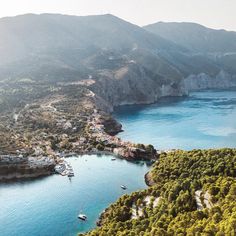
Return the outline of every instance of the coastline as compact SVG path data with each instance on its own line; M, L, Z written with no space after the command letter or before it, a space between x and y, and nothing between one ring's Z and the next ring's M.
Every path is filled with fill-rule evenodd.
M123 155L119 155L122 154L121 149L125 147L126 146L126 142L123 143L123 141L118 139L116 136L114 136L107 134L104 130L99 122L97 122L98 115L100 115L96 113L95 118L96 122L92 122L92 126L89 127L88 135L90 135L94 138L99 142L103 143L104 147L104 150L100 150L96 149L96 145L92 144L94 147L92 150L84 149L81 150L76 152L75 150L65 150L65 154L60 157L65 158L75 155L87 155L85 154L91 155L95 154L96 155L104 155L102 154L116 156L120 158L133 161L137 160L141 160L143 159L138 159L139 155L134 156L128 155L129 156ZM101 226L105 222L106 216L107 211L108 211L110 206L108 206L99 216L97 223L96 222L97 226ZM144 177L146 185L149 187L153 186L154 183L151 177L151 170L145 174ZM121 146L120 152L114 152L114 148L110 149L109 145L114 144L114 141L119 141L122 147ZM45 175L34 175L33 173L33 177L25 175L18 178L12 178L12 181L20 179L35 178L37 178ZM99 125L99 128L102 128L99 132L94 132L96 127L97 130L97 125ZM154 156L156 161L158 157L158 153L157 152ZM132 143L128 142L132 147L136 145ZM111 139L109 138L113 139L111 143L106 143ZM46 175L50 175L53 174L48 172L47 171ZM90 131L93 130L92 132ZM108 148L107 150L105 149ZM0 181L1 183L1 178Z
M56 174L55 169L56 165L65 159L73 156L94 155L110 155L122 159L129 161L155 161L158 155L155 149L151 151L143 149L130 142L122 142L119 138L108 135L115 140L119 142L119 146L112 148L108 147L105 145L103 150L99 150L96 148L91 149L93 150L84 149L77 151L73 151L67 150L66 152L54 154L49 158L45 158L47 161L37 162L37 158L42 158L41 156L31 157L23 157L23 160L17 161L21 158L20 154L19 156L3 155L9 157L9 160L7 164L2 161L1 154L0 157L0 182L11 181L16 181L22 179L33 179L38 178L44 176L48 176ZM130 147L126 148L126 143ZM143 145L144 149L146 147Z
M49 176L53 174L53 172L51 171L47 171L43 172L43 171L40 173L24 174L16 173L3 176L0 176L0 184L3 183L14 182L20 180L31 180L35 179Z
M105 214L109 211L110 207L111 206L109 206L105 208L100 214L97 221L96 222L97 227L101 227L103 225L103 221L106 217ZM150 173L151 170L145 174L144 177L145 182L148 188L149 187L150 187L154 185L155 183L152 179Z
M37 177L47 176L53 174L55 165L56 163L54 159L53 158L45 157L37 156L39 157L24 157L20 155L19 156L5 155L0 155L0 183L6 181L12 181L22 179L39 178Z
M16 154L13 155L20 157L21 156L29 157L33 154L32 159L38 160L37 159L43 156L50 157L54 162L54 167L61 159L61 157L65 157L73 155L98 154L105 154L117 156L120 158L132 161L140 160L151 161L155 161L158 156L158 150L154 149L154 146L150 151L150 145L136 144L128 141L124 141L117 137L116 134L123 131L122 129L122 125L115 119L110 111L105 112L102 108L103 102L95 100L98 98L93 94L90 93L83 98L83 103L85 99L90 108L87 111L83 113L84 124L85 124L82 130L78 132L76 128L69 119L69 117L65 117L63 123L59 123L49 128L47 133L43 130L35 130L37 140L34 139L21 142L21 149L13 150ZM12 162L5 168L10 172L6 174L1 170L2 176L0 174L0 183L3 179L36 178L39 176L50 175L54 172L53 168L48 171L42 168L40 171L41 166L36 163L34 167L23 166L19 173L13 169L20 164ZM37 110L60 116L61 112L58 111L57 103L62 101L57 96L52 98L48 98L42 101L38 101L37 105L26 106L22 109L26 114L25 116L23 112L18 116L17 123L13 124L16 128L18 124L27 122L26 116L30 112ZM55 132L58 124L62 128L59 133ZM25 169L29 168L31 173L23 173ZM51 164L44 163L44 167L48 168ZM61 142L54 144L55 140L59 140ZM78 114L78 118L81 119L82 114ZM0 168L3 166L0 158ZM92 100L87 101L88 97L91 98L92 95ZM11 164L14 168L11 170ZM16 138L19 134L15 134ZM180 97L185 97L186 95ZM149 182L147 178L147 183Z

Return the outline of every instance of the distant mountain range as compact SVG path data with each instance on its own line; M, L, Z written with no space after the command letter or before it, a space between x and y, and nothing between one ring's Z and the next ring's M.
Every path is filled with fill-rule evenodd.
M184 47L189 49L191 51L198 53L227 53L236 52L236 32L232 32L224 30L217 30L211 29L195 23L169 23L160 22L145 26L144 29Z
M159 22L154 24L148 25L144 27L146 30L164 38L173 42L181 46L186 48L194 53L204 55L209 57L216 62L217 65L228 71L232 73L236 73L236 32L223 30L217 30L211 29L195 23L167 23Z
M47 82L67 82L90 79L95 81L92 88L101 94L104 98L112 100L114 104L155 101L159 96L182 94L189 85L189 89L215 87L229 87L235 84L236 66L236 32L229 32L222 30L212 30L196 24L188 23L158 23L142 27L136 26L110 14L95 16L71 16L56 14L45 14L39 15L27 14L14 17L0 18L0 81L29 79L34 81ZM203 80L204 86L194 83ZM121 101L118 93L124 93ZM186 83L186 78L190 78L190 82ZM219 83L222 79L227 82ZM211 82L215 78L216 84ZM116 87L115 91L111 87Z

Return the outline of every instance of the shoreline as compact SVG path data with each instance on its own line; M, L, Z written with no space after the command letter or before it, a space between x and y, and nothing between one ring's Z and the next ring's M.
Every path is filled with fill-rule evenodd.
M65 140L71 146L63 148L58 143L58 149L52 149L50 141L44 141L37 143L30 143L32 150L29 150L17 153L18 149L14 151L18 154L15 154L16 157L24 156L28 158L29 153L33 151L35 156L31 158L36 160L43 156L51 158L54 162L54 168L61 159L61 157L66 157L74 155L103 155L101 154L110 155L131 161L141 160L148 161L155 161L162 150L156 150L153 146L153 150L148 150L150 145L136 144L128 141L124 141L117 137L116 134L123 132L121 124L116 119L111 112L106 112L98 107L101 107L92 100L91 103L95 106L85 113L85 122L86 124L83 130L76 134L76 139L73 141L69 141L71 137L74 137L75 132L68 120L64 121L67 126L64 131L64 133L54 134L54 140L59 136L62 144ZM47 176L54 173L53 168L49 171L42 168L41 164L39 165L35 164L33 167L27 164L21 168L19 173L17 170L18 163L14 163L14 159L8 166L1 162L1 154L0 156L0 170L2 169L0 177L0 181L17 179L32 178L36 178L42 176ZM53 113L58 112L56 108L56 100L54 104L51 100L50 102L51 110L48 112ZM24 168L29 169L30 173L20 173L24 171ZM39 104L40 109L45 109L45 104ZM49 137L51 130L46 133L41 134ZM45 168L49 167L48 163L43 163ZM41 173L35 173L35 170L39 171L41 167ZM148 184L148 175L144 176ZM126 105L120 105L112 108L122 107ZM182 96L177 96L184 99L187 95ZM165 153L172 150L164 150ZM4 165L7 173L4 173ZM19 121L23 117L18 117ZM24 109L28 109L28 107Z
M14 183L18 181L24 180L25 181L29 180L29 181L38 179L50 176L54 174L55 173L53 173L49 171L48 172L42 173L35 174L37 173L29 174L22 174L24 175L16 174L9 174L11 175L1 176L0 179L0 184L9 183Z
M42 167L42 165L34 165L34 167L28 165L28 163L26 163L23 167L23 165L9 164L8 164L6 168L9 169L13 166L13 168L19 168L19 171L11 172L4 174L0 175L0 184L6 182L14 182L20 180L27 180L50 176L56 174L55 170L55 166L64 159L66 159L72 157L77 157L87 155L103 155L112 156L118 158L122 160L130 161L135 163L135 161L143 161L148 163L152 160L153 162L153 159L150 160L141 158L126 158L126 157L114 152L115 151L102 150L104 151L94 150L89 151L87 150L86 150L74 153L68 153L62 154L60 158L56 158L58 159L53 163L49 165L45 163ZM5 167L2 165L0 165L1 169ZM24 172L24 173L20 173L20 171Z
M99 227L101 227L103 224L103 219L105 218L104 215L109 210L110 206L107 207L100 213L98 218L96 222L96 226ZM144 176L144 180L147 187L150 187L154 185L155 184L150 175L150 172L151 170L147 172Z

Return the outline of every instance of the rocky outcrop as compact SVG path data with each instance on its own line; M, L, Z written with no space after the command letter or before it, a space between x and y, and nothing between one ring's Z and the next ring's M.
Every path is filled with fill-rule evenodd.
M104 126L104 130L107 134L112 135L112 136L117 134L122 131L122 125L111 116L110 115L104 114L100 119L101 124Z
M151 77L145 69L135 64L131 64L131 65L123 67L113 73L104 70L99 79L98 79L91 84L89 88L97 95L109 103L113 107L122 105L135 104L148 104L156 102L160 98L166 96L182 96L187 94L185 89L183 85L180 81L161 81L151 75Z
M149 172L145 174L145 181L146 185L150 187L154 185L155 183L151 175L151 172Z
M112 74L109 72L103 73L100 78L95 81L89 88L99 97L101 97L100 101L106 101L106 104L110 104L111 110L116 106L134 104L148 104L156 102L162 97L173 96L183 96L188 95L190 91L209 89L227 89L236 86L236 77L222 70L215 77L204 73L196 74L198 75L193 74L181 80L167 80L163 81L160 79L155 80L142 68L137 65L131 65L133 66L124 67Z
M233 76L222 70L216 76L212 77L204 73L203 73L196 75L191 75L184 79L183 82L183 86L184 86L186 90L190 91L208 89L224 89L231 88L235 86L236 86L236 76Z
M152 152L146 149L137 148L133 146L130 147L126 146L125 146L123 147L114 148L113 151L114 154L119 156L127 160L133 161L136 160L143 160L150 161L156 159L156 149L155 152Z
M46 176L52 174L55 166L55 162L54 159L49 158L45 157L44 158L28 157L15 156L3 155L5 156L0 156L0 181L5 181L17 179L30 178L34 178L42 176Z

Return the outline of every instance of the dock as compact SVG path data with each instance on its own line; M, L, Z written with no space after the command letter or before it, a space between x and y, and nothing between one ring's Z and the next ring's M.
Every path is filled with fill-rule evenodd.
M61 162L57 164L54 169L56 173L57 173L63 176L73 177L74 176L74 172L71 164L63 159L60 161Z

